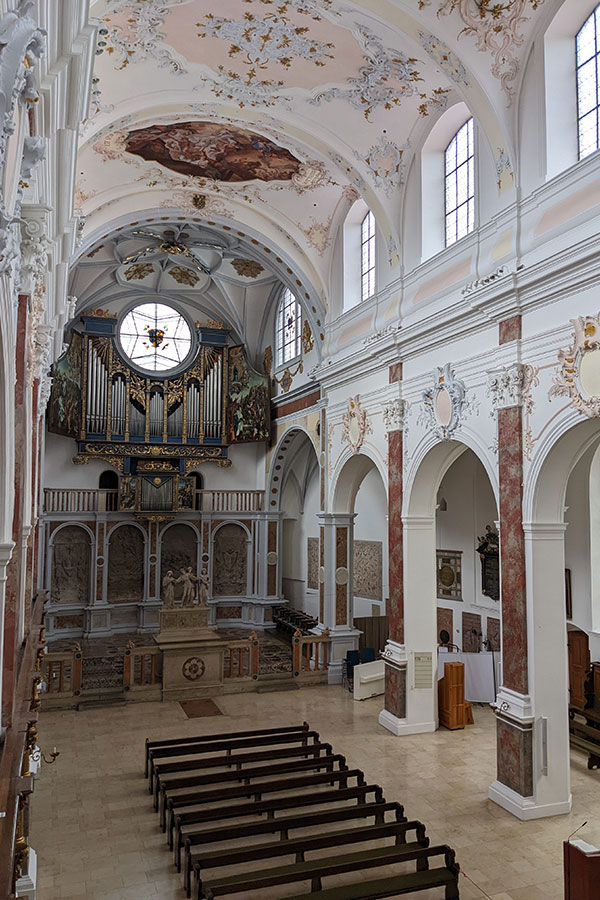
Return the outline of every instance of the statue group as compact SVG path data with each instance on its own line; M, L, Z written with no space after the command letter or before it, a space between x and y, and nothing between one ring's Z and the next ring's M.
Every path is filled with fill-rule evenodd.
M203 568L201 574L197 576L193 573L192 567L180 568L180 575L176 578L172 570L168 570L162 581L163 595L163 608L175 608L175 584L181 584L183 588L181 603L181 607L191 607L196 604L201 607L208 607L208 586L209 580L206 568Z

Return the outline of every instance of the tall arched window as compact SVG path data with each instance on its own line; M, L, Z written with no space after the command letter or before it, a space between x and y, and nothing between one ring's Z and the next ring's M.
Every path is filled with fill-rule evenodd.
M373 213L369 210L365 216L361 224L361 300L366 300L375 293L376 253L375 239L376 229L376 222Z
M281 298L277 309L275 342L276 352L276 366L284 365L301 355L301 344L302 320L300 304L290 290L286 289Z
M599 130L600 82L597 68L600 64L600 7L596 7L577 34L576 42L578 141L579 159L586 157L600 148Z
M473 230L475 215L475 168L474 139L474 121L471 117L458 131L448 146L445 153L445 242L448 247Z

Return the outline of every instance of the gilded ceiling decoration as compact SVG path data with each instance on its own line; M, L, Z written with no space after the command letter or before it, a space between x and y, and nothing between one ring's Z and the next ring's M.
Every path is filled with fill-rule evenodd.
M255 279L264 271L264 267L259 263L253 260L239 258L231 259L231 264L239 276Z
M190 286L192 287L196 285L200 279L198 275L191 269L181 266L176 266L171 267L168 271L168 273L178 284Z
M154 266L149 263L136 263L131 265L125 270L124 274L127 281L137 280L141 280L154 273Z
M303 353L308 354L314 347L314 340L311 328L308 319L305 318L302 333L302 339Z
M290 180L302 164L286 149L278 146L270 140L243 129L214 122L200 122L194 121L161 125L157 124L128 133L124 149L140 156L147 161L157 162L180 174L209 178L216 181L237 182L258 179L263 181Z

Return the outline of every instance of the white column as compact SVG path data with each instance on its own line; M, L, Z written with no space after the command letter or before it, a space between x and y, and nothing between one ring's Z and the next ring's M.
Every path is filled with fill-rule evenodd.
M435 517L403 517L404 565L404 632L405 644L389 648L392 653L391 660L401 666L406 664L406 716L401 719L389 714L379 722L395 734L427 733L437 730L437 638L436 555L436 536Z
M341 514L321 513L316 516L320 525L324 530L324 564L319 576L324 585L324 613L322 626L329 628L331 643L328 676L329 683L342 683L342 663L348 650L357 650L360 633L352 624L353 564L353 531L355 514ZM337 566L337 528L346 529L347 535L345 566ZM343 616L339 615L338 590L345 586L345 607Z

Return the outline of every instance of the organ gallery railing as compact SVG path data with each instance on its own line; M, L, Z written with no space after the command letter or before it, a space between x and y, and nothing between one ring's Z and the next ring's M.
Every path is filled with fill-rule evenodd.
M44 513L53 513L110 512L121 509L119 501L119 490L46 488L44 492ZM213 512L258 512L264 510L264 491L214 491L204 490L195 492L195 502L194 507L196 511Z

